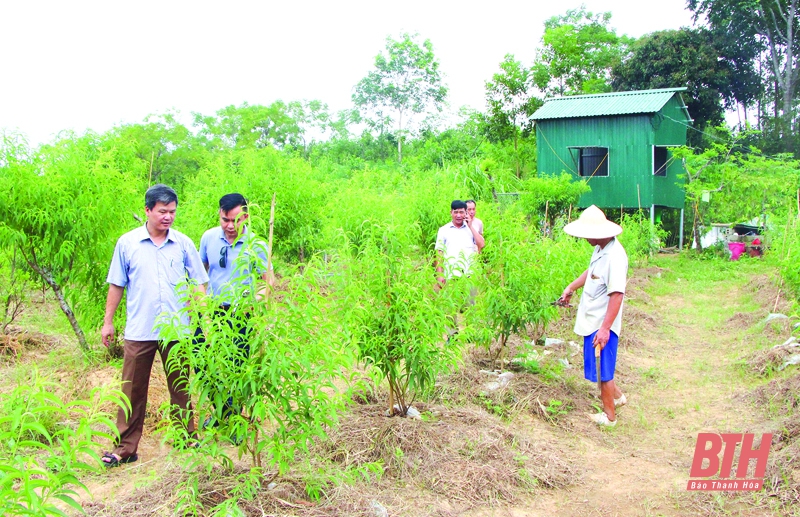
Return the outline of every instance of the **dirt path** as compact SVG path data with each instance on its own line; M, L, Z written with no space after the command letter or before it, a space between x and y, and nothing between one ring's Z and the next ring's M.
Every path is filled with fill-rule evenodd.
M763 417L751 410L744 397L753 383L744 369L736 365L762 340L781 340L770 333L748 332L742 327L764 318L770 310L756 303L751 279L755 275L764 278L768 270L763 264L746 264L722 274L701 263L685 261L676 257L661 257L654 262L655 266L634 272L634 285L641 286L631 290L622 331L636 335L619 353L617 382L628 397L628 405L618 410L618 427L607 430L599 430L582 415L573 415L574 433L553 432L571 457L578 457L584 474L574 485L562 490L546 491L522 505L490 511L482 510L469 513L471 517L552 515L567 516L714 515L761 515L739 497L686 492L686 485L698 432L751 432L763 426Z

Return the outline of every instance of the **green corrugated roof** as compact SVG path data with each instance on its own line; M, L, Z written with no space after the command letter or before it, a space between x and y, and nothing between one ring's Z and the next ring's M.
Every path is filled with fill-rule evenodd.
M685 91L687 87L658 89L560 97L547 99L542 107L537 110L530 118L536 120L570 118L598 116L621 115L658 112L676 92Z

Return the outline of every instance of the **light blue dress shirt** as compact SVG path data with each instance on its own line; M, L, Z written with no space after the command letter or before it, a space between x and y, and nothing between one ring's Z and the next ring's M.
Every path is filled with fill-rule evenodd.
M209 294L214 295L228 294L227 290L229 285L235 282L239 285L249 285L251 281L251 265L259 273L266 271L267 261L267 244L248 233L246 227L235 243L228 243L223 230L219 225L206 231L201 238L199 253L202 262L209 265ZM237 264L236 260L246 247L251 248L244 252L253 258L242 264ZM226 267L222 268L219 263L223 248L227 248ZM247 243L252 236L253 242Z
M141 226L121 236L117 242L106 282L114 285L127 288L127 321L125 331L125 339L136 341L159 340L159 334L155 326L164 318L169 318L182 308L177 287L182 282L188 278L199 284L208 283L208 276L193 242L185 235L173 229L169 229L165 240L159 247L153 242L145 226ZM189 324L188 319L184 316L183 324Z

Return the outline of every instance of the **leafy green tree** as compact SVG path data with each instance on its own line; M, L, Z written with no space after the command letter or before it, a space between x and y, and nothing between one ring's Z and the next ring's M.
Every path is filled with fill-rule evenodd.
M580 274L586 262L577 258L590 254L588 248L582 249L582 243L569 237L563 237L557 240L542 237L537 225L529 225L523 211L510 210L490 228L492 233L489 241L494 243L486 247L482 253L485 266L477 281L479 286L476 306L469 313L471 336L479 346L491 349L493 344L498 345L492 358L493 362L505 354L508 338L513 334L527 335L530 329L536 335L541 335L548 322L559 316L553 302L567 284Z
M739 134L725 142L716 142L702 153L697 154L686 148L677 148L674 153L677 159L683 160L687 171L685 188L688 211L694 214L693 232L698 248L702 229L714 222L742 222L761 217L767 212L779 214L785 214L790 206L796 205L796 192L800 186L800 168L797 161L786 155L775 157L764 157L756 148L744 149L738 144L747 134Z
M178 320L164 326L162 332L179 342L167 368L188 364L196 374L189 379L189 389L201 413L211 415L218 427L207 430L206 443L221 439L237 443L240 452L248 454L262 481L267 466L276 467L281 474L288 470L297 452L306 451L312 439L324 437L328 427L337 423L337 410L342 410L343 394L334 385L354 363L345 333L333 304L336 299L326 295L331 286L323 280L333 276L322 261L310 260L305 264L287 272L279 291L259 301L255 290L246 285L231 285L229 291L199 305L187 291L185 310L202 323L205 339L203 347L198 348L193 339L194 326L182 327ZM246 244L247 253L229 267L238 268L248 267L247 256L265 252L264 243L250 240ZM269 232L264 218L251 216L250 223L253 230L261 236ZM234 309L196 316L202 305L218 306L229 303ZM251 286L260 282L260 274L251 270ZM233 400L234 412L225 402L229 395ZM217 454L211 447L208 452L199 451L201 455ZM248 352L239 346L244 341L249 346ZM185 432L180 426L175 426L175 432ZM238 333L245 328L246 339ZM225 464L233 466L229 458Z
M89 351L83 327L93 328L101 321L107 287L105 281L108 265L116 240L120 234L137 224L132 215L142 207L133 201L140 198L147 165L136 158L133 143L89 133L83 136L65 134L54 144L41 147L37 152L30 151L25 144L6 138L0 148L0 246L15 247L30 268L53 292L61 309L68 319L83 351Z
M185 181L199 170L207 155L204 145L187 127L177 121L175 114L167 113L162 115L148 115L143 123L127 124L112 129L109 133L117 138L126 145L130 143L134 146L136 158L149 164L148 184L167 183L180 192Z
M486 122L487 136L494 142L512 140L515 153L519 149L519 140L530 136L533 130L533 123L530 116L542 105L542 101L533 95L533 88L531 70L522 65L513 55L507 54L500 64L501 72L494 74L492 80L486 82L486 99L487 107ZM521 177L522 160L517 155L515 162L515 169L517 177Z
M286 103L279 99L268 106L243 104L238 107L231 105L217 111L216 117L195 114L195 125L200 128L200 135L210 140L212 144L239 149L272 147L279 148L305 146L304 134L309 126L325 126L329 118L327 106L319 101L300 102L296 101Z
M548 226L552 228L557 217L567 215L571 206L577 206L580 198L583 194L588 193L591 189L586 181L578 179L569 173L563 173L556 177L536 177L525 180L520 189L520 199L517 207L523 211L528 218L536 221L543 220L546 212Z
M725 33L730 36L727 41L736 49L749 49L754 52L765 53L767 67L771 73L765 80L776 83L775 118L779 120L778 131L784 138L784 151L798 151L792 147L797 136L797 94L800 84L800 13L798 0L688 0L687 5L695 14L696 19L705 18L710 28L717 34Z
M434 55L432 43L428 40L418 44L416 35L402 34L400 42L388 36L385 51L375 57L375 68L355 86L355 91L352 97L353 101L372 121L383 132L386 127L393 124L397 125L396 137L397 141L398 162L402 162L402 144L405 128L409 126L413 115L425 113L432 109L438 111L442 110L448 90L443 84L438 61Z
M410 142L406 147L406 157L410 159L410 169L431 169L450 165L474 159L480 155L481 144L485 141L485 115L470 108L464 107L459 110L458 115L460 119L454 126L443 129L430 128L423 131L418 138Z
M501 72L494 74L491 81L485 82L487 111L487 133L490 139L495 141L510 139L516 140L521 136L527 136L532 132L533 124L529 117L542 105L542 101L533 95L533 88L531 70L526 67L511 54L507 54L500 64Z
M533 80L537 87L548 96L600 93L611 91L610 80L610 71L614 64L620 60L630 40L625 36L618 36L609 25L612 13L593 14L582 7L578 9L571 9L564 15L552 17L545 22L545 30L542 40L542 47L532 68Z
M322 210L327 197L326 188L315 178L311 167L306 160L289 156L271 147L259 148L217 150L199 172L186 183L186 191L192 193L181 205L181 216L177 221L177 227L198 242L204 231L211 227L219 224L217 209L219 199L222 195L232 192L240 192L248 198L252 212L269 208L273 194L277 195L277 205L274 228L274 249L277 255L288 261L304 261L312 256L318 247L321 230Z
M735 106L735 100L730 86L736 71L729 61L725 60L714 42L712 33L707 29L684 29L660 31L642 37L631 45L630 54L613 68L613 89L619 91L687 86L686 101L689 113L694 121L692 127L697 131L689 131L687 138L690 146L703 147L703 137L700 132L723 123L725 108Z
M435 281L431 251L424 255L425 260L409 257L416 228L404 221L395 226L381 222L368 222L362 227L359 246L348 246L344 251L348 260L341 277L341 292L346 293L339 313L347 315L348 324L358 345L359 359L372 368L378 380L387 380L389 387L388 414L406 414L415 397L425 395L434 385L438 374L452 370L460 356L462 346L454 340L443 343L450 315L455 313L454 299L463 294L467 282L451 282L439 295L434 292Z

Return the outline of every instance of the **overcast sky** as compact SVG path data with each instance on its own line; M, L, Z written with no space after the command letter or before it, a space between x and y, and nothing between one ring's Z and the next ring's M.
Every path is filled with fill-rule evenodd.
M172 1L0 0L0 128L21 130L33 145L49 140L62 129L105 131L117 123L141 122L146 115L174 109L187 116L192 112L211 114L228 104L268 104L276 100L320 99L334 110L350 107L352 88L372 67L376 55L384 48L386 37L411 31L432 42L450 91L449 102L454 110L463 105L483 110L484 83L497 69L505 54L510 53L529 65L541 40L544 20L584 4L592 12L612 11L611 25L621 34L637 37L652 31L692 26L691 13L685 9L685 0L646 2L639 0L567 0L559 2L496 0L481 3L417 0L386 2L356 0L275 2L271 1Z

